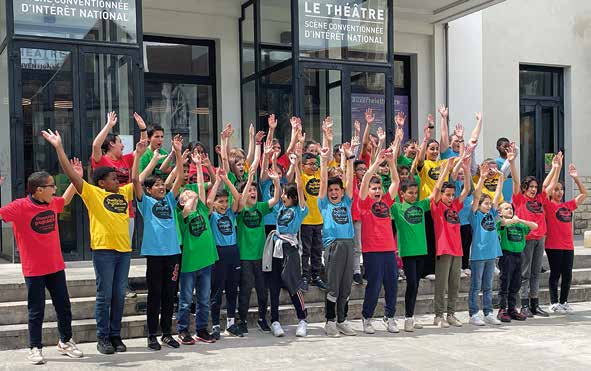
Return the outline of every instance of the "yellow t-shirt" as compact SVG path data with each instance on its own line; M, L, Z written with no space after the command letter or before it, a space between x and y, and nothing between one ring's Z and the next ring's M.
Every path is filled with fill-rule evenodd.
M330 168L331 167L340 167L340 163L339 163L334 159L328 163L328 167Z
M303 220L302 224L315 225L323 224L323 220L320 211L318 207L318 198L320 183L320 172L316 171L313 175L308 175L303 172L301 173L302 183L304 188L304 192L306 199L306 203L309 211L307 216Z
M129 183L119 188L119 193L112 193L84 181L81 196L88 210L90 225L91 249L96 250L115 250L121 252L131 252L131 243L128 230L129 226L129 220L128 207L129 203L133 198L133 184Z
M442 169L446 165L447 160L436 160L438 161L425 160L423 166L419 172L420 182L420 192L419 196L421 200L428 198L431 194L435 186L440 174Z
M491 200L493 200L495 195L496 187L499 181L499 175L495 173L495 176L491 178L487 177L484 181L482 189L482 193L490 196ZM479 180L480 176L478 175L474 175L473 178L474 184L477 184ZM499 203L503 202L503 196L501 192Z

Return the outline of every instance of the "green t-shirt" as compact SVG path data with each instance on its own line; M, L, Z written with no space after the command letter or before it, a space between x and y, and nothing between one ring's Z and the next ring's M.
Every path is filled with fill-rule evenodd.
M139 172L141 173L147 167L154 155L154 154L149 145L144 154L140 157ZM163 162L165 161L166 157L164 157L160 160L159 160L153 172L154 175L158 175L164 179L168 176L159 169ZM167 156L168 152L162 148L160 148L159 151L161 155Z
M181 229L183 250L182 251L182 261L181 272L193 272L213 264L218 260L218 255L209 221L209 210L205 204L199 200L195 211L191 212L186 218L179 223ZM182 209L181 214L178 219L182 219ZM179 209L177 206L176 210L178 214Z
M424 213L430 209L430 199L425 199L412 204L404 202L402 203L394 203L393 207L393 211L397 232L399 254L401 257L427 255L427 245L425 229L425 218Z
M496 225L500 240L501 248L507 251L516 253L520 253L524 250L526 243L526 235L530 232L530 228L523 223L517 223L506 226L502 226L499 220Z
M411 158L409 158L403 155L400 155L397 159L397 165L400 166L408 166L410 170L410 168L412 165L413 159Z
M237 225L237 236L241 260L261 260L266 240L265 227L263 217L271 212L268 202L258 202L252 207L246 207L238 214L236 219Z

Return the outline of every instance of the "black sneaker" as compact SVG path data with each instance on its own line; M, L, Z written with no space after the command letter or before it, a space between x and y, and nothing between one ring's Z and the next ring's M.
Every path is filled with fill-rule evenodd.
M206 330L208 329L199 329L201 330L197 330L196 339L198 341L206 343L215 343L216 339ZM219 330L218 332L218 340L219 338Z
M212 337L215 341L220 340L220 326L218 325L212 327Z
M115 349L111 343L110 339L108 338L98 338L97 341L97 350L102 354L113 354L115 353Z
M311 283L311 285L316 286L320 289L324 291L328 290L326 285L322 280L320 277L316 277Z
M306 292L308 292L309 287L308 280L306 277L303 277L302 280L300 287L301 291Z
M147 340L148 348L155 351L161 350L161 346L158 341L156 337L157 336L149 336Z
M116 352L126 352L127 349L120 336L114 336L110 338L111 343L115 349Z
M241 321L238 325L238 327L241 333L244 334L248 334L248 326L246 321Z
M264 319L259 319L257 322L258 328L264 333L270 333L271 331L271 329L268 324L266 320L266 319L262 318Z
M174 348L179 348L180 346L179 342L178 342L170 335L166 335L161 337L161 342L169 347Z
M243 333L240 330L239 326L237 324L233 324L226 329L226 333L236 337L243 337Z
M190 334L187 329L183 329L178 335L179 342L184 345L191 345L195 344L195 340Z
M353 282L358 285L363 285L364 283L362 277L360 273L355 273L353 276Z

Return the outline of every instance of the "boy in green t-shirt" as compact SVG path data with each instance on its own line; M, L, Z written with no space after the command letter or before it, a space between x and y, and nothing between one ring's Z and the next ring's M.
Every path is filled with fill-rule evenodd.
M526 320L527 316L521 313L516 310L517 296L519 292L521 284L521 254L525 247L526 243L526 237L530 231L539 228L536 223L521 219L514 215L513 204L506 202L499 204L499 211L500 219L496 224L497 231L499 235L500 243L503 255L499 258L500 278L499 301L499 309L497 317L501 322L511 322L512 319L522 321Z

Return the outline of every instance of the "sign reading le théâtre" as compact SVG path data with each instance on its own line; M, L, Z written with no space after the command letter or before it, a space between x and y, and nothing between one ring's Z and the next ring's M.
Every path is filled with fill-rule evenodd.
M387 41L386 33L387 21L387 1L364 1L338 0L300 0L299 7L300 43L305 43L315 44L319 41L330 41L341 42L342 45L373 44L384 45Z

